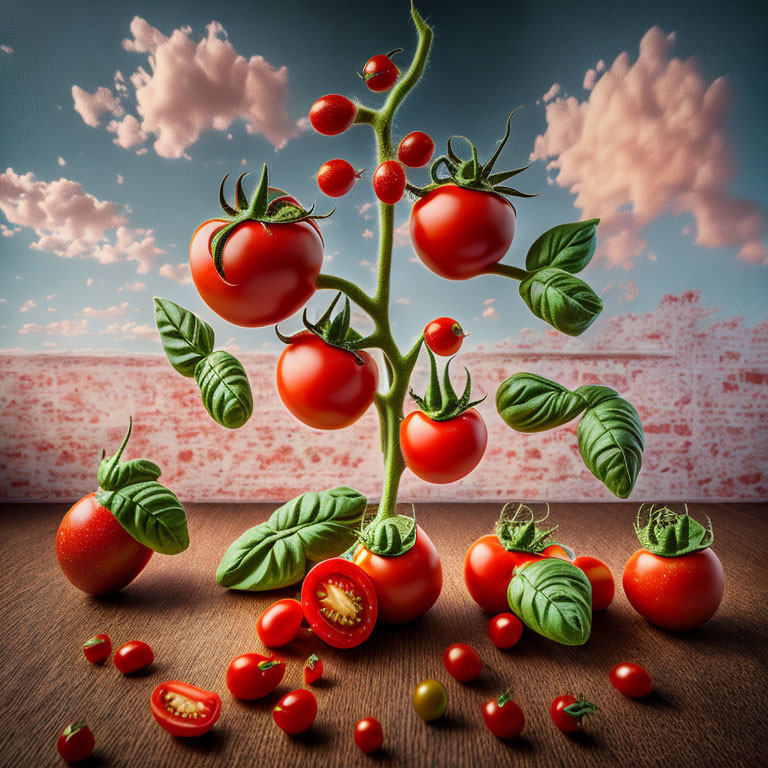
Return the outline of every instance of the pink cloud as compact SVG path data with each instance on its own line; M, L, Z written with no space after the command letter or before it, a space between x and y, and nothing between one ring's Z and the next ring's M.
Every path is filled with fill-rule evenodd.
M128 283L118 288L118 292L126 291L130 291L135 292L142 291L146 289L146 283L135 281L137 282Z
M359 215L363 217L365 220L369 220L373 218L373 214L371 212L373 207L372 203L368 202L360 205L354 205Z
M111 324L98 333L102 334L113 335L125 339L136 339L157 338L157 329L146 324L138 324L134 322L130 322L124 323L116 322Z
M654 26L642 39L638 59L633 65L626 51L618 56L582 103L573 97L555 99L546 108L547 132L537 137L531 159L549 160L548 170L557 172L555 183L577 195L573 205L582 210L583 218L600 217L602 238L598 253L609 265L630 268L644 249L643 230L649 223L668 213L691 213L694 218L697 244L703 247L735 247L740 259L763 263L767 261L764 214L752 200L729 197L727 190L735 171L732 148L726 135L729 88L722 77L708 85L694 60L683 61L670 57L674 38Z
M20 311L23 313L35 308L37 305L35 301L30 299L21 306Z
M371 239L375 236L374 235L373 231L367 228L362 232L362 237L365 239Z
M585 74L583 85L584 90L592 90L599 76L605 69L605 62L601 59L594 69L589 69Z
M129 304L128 302L124 302L119 306L112 306L105 309L95 309L89 306L83 307L82 314L88 318L111 319L120 316L125 315Z
M59 158L58 156L58 164L61 166L65 166L66 164L66 162L64 158L60 156Z
M489 318L494 318L498 315L496 309L492 306L488 306L482 313L482 317Z
M75 85L71 90L74 102L74 108L81 116L86 124L93 127L99 126L101 115L107 111L117 117L123 116L124 111L117 98L110 89L101 86L92 94Z
M25 335L29 334L36 335L44 334L49 335L71 336L84 335L88 333L87 329L88 321L85 319L77 321L72 321L66 320L42 325L34 323L25 323L18 331L19 334Z
M106 129L117 136L112 140L117 145L127 149L143 144L147 138L147 134L143 132L141 125L137 118L132 114L128 114L120 121L114 120L109 122Z
M411 300L408 298L404 297L400 297L395 300L395 303L400 304L407 305L411 304Z
M486 306L490 305L496 301L496 299L494 298L491 298L487 299L482 303Z
M394 247L404 247L410 244L409 225L409 221L407 219L394 229Z
M0 46L0 51L1 51L7 54L11 54L15 51L14 50L13 48L5 44L1 45Z
M159 270L159 274L162 276L175 281L181 284L187 284L191 282L191 276L189 264L188 262L183 262L176 265L175 266L169 263L163 264Z
M554 83L546 93L542 97L542 99L545 103L550 101L554 98L560 93L561 87L559 83Z

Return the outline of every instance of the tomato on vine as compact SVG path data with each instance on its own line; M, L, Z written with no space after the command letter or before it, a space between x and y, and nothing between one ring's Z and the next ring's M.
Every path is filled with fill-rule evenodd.
M525 718L521 709L512 699L510 693L506 691L497 698L489 701L483 707L483 718L486 725L493 735L499 738L516 738L522 731L525 724Z
M479 675L482 668L482 660L475 650L469 645L462 643L457 643L446 648L443 654L442 659L443 664L450 675L460 682L468 682L476 679Z
M554 700L550 708L550 715L557 728L563 733L573 733L582 730L582 721L584 717L600 711L598 707L582 697L577 698L571 695L561 695Z
M366 717L357 722L354 731L354 740L359 749L365 754L369 754L381 748L383 741L383 732L381 724L376 718L370 717Z
M82 721L77 721L69 724L60 735L57 741L57 749L61 757L67 762L72 763L84 761L92 754L95 746L95 740L91 729Z
M615 590L614 578L609 568L603 562L596 558L588 556L581 556L573 560L573 564L584 572L588 579L592 588L592 611L601 611L607 609L613 601Z
M379 54L372 57L366 62L361 76L369 89L375 92L381 92L389 90L395 83L399 76L400 72L396 65L392 62L391 57L396 54L402 52L403 49L398 48L391 51L387 54Z
M317 182L320 189L325 195L332 197L340 197L348 193L362 174L364 170L356 171L348 161L338 158L327 161L321 166L317 174Z
M258 653L246 653L235 658L229 665L226 675L226 685L230 692L235 698L243 700L253 700L265 697L275 690L284 677L286 667L284 663Z
M402 139L398 147L398 158L403 165L414 168L421 167L427 164L431 159L433 155L435 147L434 143L428 134L420 131L415 131L410 133Z
M290 735L297 735L309 729L313 724L317 714L317 702L313 693L305 689L297 689L287 694L278 702L273 711L273 718L276 724L286 733Z
M329 136L341 134L353 124L357 115L357 106L346 97L334 94L329 94L316 101L310 109L309 118L314 129L321 134Z
M425 342L431 351L440 356L451 356L457 353L461 347L464 339L467 335L457 321L448 317L440 317L428 323L423 332Z
M305 663L304 670L304 678L305 684L312 685L322 679L323 675L323 662L317 655L313 653L308 658Z
M407 181L405 173L401 164L395 160L388 160L381 163L377 168L373 176L373 185L374 191L378 199L383 203L393 205L400 201L404 193Z
M653 690L653 681L648 671L640 665L630 662L626 662L617 665L612 668L609 675L610 683L623 695L633 698L643 698L649 695Z
M283 646L295 639L298 634L304 618L301 603L296 600L288 598L277 601L264 610L257 619L256 630L259 637L266 646L270 648Z

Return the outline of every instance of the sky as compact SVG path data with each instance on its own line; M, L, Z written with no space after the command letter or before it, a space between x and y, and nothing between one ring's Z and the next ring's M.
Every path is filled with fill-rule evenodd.
M263 162L268 162L272 182L322 211L338 206L332 218L321 223L326 245L324 271L348 277L372 291L378 232L370 178L374 169L372 133L363 125L336 137L322 137L308 128L306 116L314 100L327 93L341 93L374 108L380 101L356 75L370 56L402 46L402 67L410 61L416 39L405 0L402 5L350 3L89 2L65 4L3 2L0 36L0 252L0 348L36 351L91 350L159 351L151 296L164 296L202 315L231 350L278 350L274 330L233 328L206 309L189 280L186 249L197 225L218 215L218 186L224 174L254 173L244 186L252 192ZM418 5L436 33L427 73L397 115L396 139L415 129L429 132L440 151L453 133L471 137L483 159L493 151L511 109L523 105L496 171L534 162L517 186L540 197L519 201L516 238L504 262L521 265L535 237L556 224L600 216L598 254L582 276L605 301L604 316L650 312L666 294L699 289L703 303L753 323L766 318L768 170L765 148L768 108L763 67L768 33L755 3L646 2L640 8L618 3L487 2L476 5L424 0ZM473 344L515 339L522 328L544 328L519 299L516 282L496 276L458 282L441 280L416 261L407 236L409 201L397 204L392 293L396 337L406 343L434 316L453 315L470 331ZM339 156L368 171L348 195L333 202L318 190L314 176L324 161ZM332 296L319 291L310 306L319 310ZM424 184L427 171L416 170L408 178ZM294 317L283 328L299 327Z

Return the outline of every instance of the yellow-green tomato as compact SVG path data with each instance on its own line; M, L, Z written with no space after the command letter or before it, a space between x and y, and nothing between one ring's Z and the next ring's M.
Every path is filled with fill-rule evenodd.
M443 684L436 680L432 679L427 679L420 682L415 689L413 695L413 705L416 712L424 721L432 721L441 718L446 711L447 703L447 694Z

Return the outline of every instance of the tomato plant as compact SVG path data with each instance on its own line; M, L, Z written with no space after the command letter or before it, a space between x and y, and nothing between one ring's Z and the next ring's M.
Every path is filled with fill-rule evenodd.
M643 698L649 695L653 689L653 681L647 670L643 667L635 663L630 662L626 662L617 665L612 668L609 675L610 682L619 692L626 696L633 698Z
M111 655L112 647L111 641L108 635L102 633L91 638L84 644L83 649L84 654L87 660L92 663L100 663L106 660Z
M305 689L297 689L285 695L273 709L273 718L276 724L286 733L293 735L302 733L310 728L314 722L317 714L317 703L313 694Z
M427 722L436 720L443 716L447 707L447 694L445 688L441 682L433 679L427 679L420 682L415 688L412 699L414 708L418 716Z
M89 757L93 752L95 745L95 740L91 729L86 725L84 721L78 721L69 724L59 736L57 742L57 749L61 757L67 762L71 763L83 761Z
M116 668L123 674L131 674L144 669L154 662L154 654L150 646L142 641L134 640L126 643L119 647L115 653L113 662Z
M460 682L468 682L476 679L479 675L482 668L482 660L475 650L469 645L462 643L457 643L450 646L443 651L442 662L446 669L453 678Z
M323 662L317 655L313 653L308 658L305 663L304 670L304 678L305 684L312 685L322 679L323 675Z
M264 644L270 648L283 646L295 639L298 633L304 618L301 603L293 599L282 599L272 604L260 614L257 620L256 627L257 634Z
M483 718L486 725L493 735L499 738L516 738L522 731L525 724L525 717L520 707L512 699L508 691L498 697L487 702L483 708Z
M158 724L169 733L178 737L197 737L209 732L220 717L222 701L218 694L181 681L166 681L157 686L153 691L150 701L151 712Z
M359 749L365 754L369 754L381 748L383 741L383 732L381 724L376 718L371 717L367 717L360 720L356 725L354 731L354 740Z
M376 92L381 92L389 90L395 83L400 73L396 65L392 62L391 57L396 54L402 52L403 49L396 49L386 54L379 54L372 57L367 61L363 69L362 78L370 90Z
M557 728L564 733L573 733L581 730L583 717L600 711L598 707L582 697L577 698L571 695L562 695L554 699L550 708L550 715Z
M262 698L272 693L283 679L286 667L284 663L258 653L245 653L232 660L227 670L226 683L230 692L235 698L243 700L252 700Z
M349 192L364 171L356 171L350 163L342 159L333 159L323 164L317 174L317 182L319 187L324 194L331 197L341 197Z
M589 580L592 588L592 606L594 611L601 611L607 609L613 601L615 590L615 586L613 576L610 570L603 562L596 558L588 556L580 556L574 560L573 564L584 572Z
M456 354L461 347L465 336L467 336L458 322L448 317L440 317L428 323L423 332L425 342L431 351L437 355L444 356L450 356Z
M370 635L375 625L379 610L377 596L372 579L358 565L343 558L332 558L315 565L305 578L302 588L301 596L303 611L314 633L328 644L338 648L352 648L364 642Z
M514 647L520 639L523 629L522 623L514 614L508 613L500 613L491 619L488 624L488 633L493 645L500 649L508 649Z
M323 97L315 102L310 110L309 119L314 129L319 133L330 136L342 133L354 123L358 109L354 103L345 97L340 95L331 94Z
M374 191L378 199L383 203L390 205L396 204L402 197L406 187L406 176L401 164L397 161L393 160L388 160L381 163L377 168L373 176L373 185Z
M410 133L402 139L398 147L398 158L403 165L414 168L424 166L430 161L433 155L435 147L434 143L427 133L419 131L415 131Z

